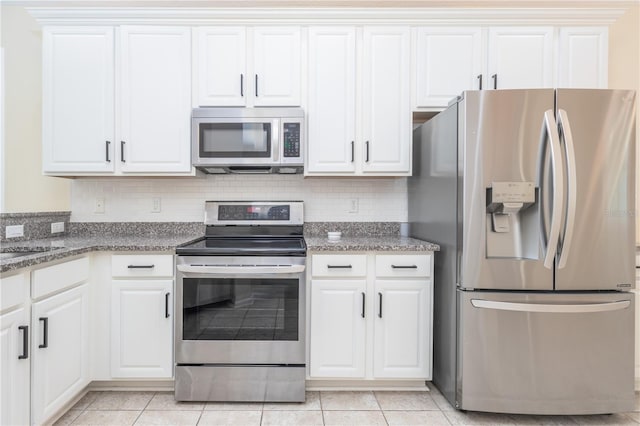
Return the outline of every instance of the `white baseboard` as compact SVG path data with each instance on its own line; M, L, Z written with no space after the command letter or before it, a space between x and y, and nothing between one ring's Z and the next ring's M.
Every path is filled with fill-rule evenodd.
M94 391L172 391L174 390L174 380L109 380L105 381L94 381L89 384L89 390Z
M306 380L306 390L309 391L430 391L424 380L334 380L319 380Z

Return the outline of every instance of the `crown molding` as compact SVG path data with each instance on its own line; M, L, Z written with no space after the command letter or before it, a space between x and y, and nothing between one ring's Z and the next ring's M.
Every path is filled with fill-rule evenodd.
M195 7L26 7L30 14L42 25L129 25L144 24L167 25L201 25L266 24L270 23L304 25L368 24L443 25L608 25L614 22L626 12L627 7L619 6L613 8L593 7L533 8L529 7L477 8L406 7L402 8L338 7L327 8L313 7L253 7L249 8Z

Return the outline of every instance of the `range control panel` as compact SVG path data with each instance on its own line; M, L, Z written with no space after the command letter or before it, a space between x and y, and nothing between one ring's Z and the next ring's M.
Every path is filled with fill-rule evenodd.
M284 122L283 125L283 156L288 158L293 157L300 157L300 139L301 127L300 123L294 122Z
M258 204L234 205L223 205L218 205L218 220L223 221L248 220L288 221L290 218L290 205L262 205Z

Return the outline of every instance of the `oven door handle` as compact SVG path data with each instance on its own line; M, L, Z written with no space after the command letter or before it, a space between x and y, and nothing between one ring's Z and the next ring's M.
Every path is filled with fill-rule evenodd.
M185 273L190 273L214 275L245 274L279 274L300 273L305 271L305 265L289 265L267 266L262 266L258 265L254 266L249 265L245 266L213 265L177 265L177 271Z

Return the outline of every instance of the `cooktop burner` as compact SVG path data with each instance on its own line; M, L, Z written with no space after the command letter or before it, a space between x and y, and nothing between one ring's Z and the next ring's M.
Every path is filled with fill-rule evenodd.
M205 205L205 222L207 226L205 236L193 242L179 246L176 250L176 254L180 255L201 256L306 256L306 246L303 236L303 207L302 202L221 202L207 201Z

